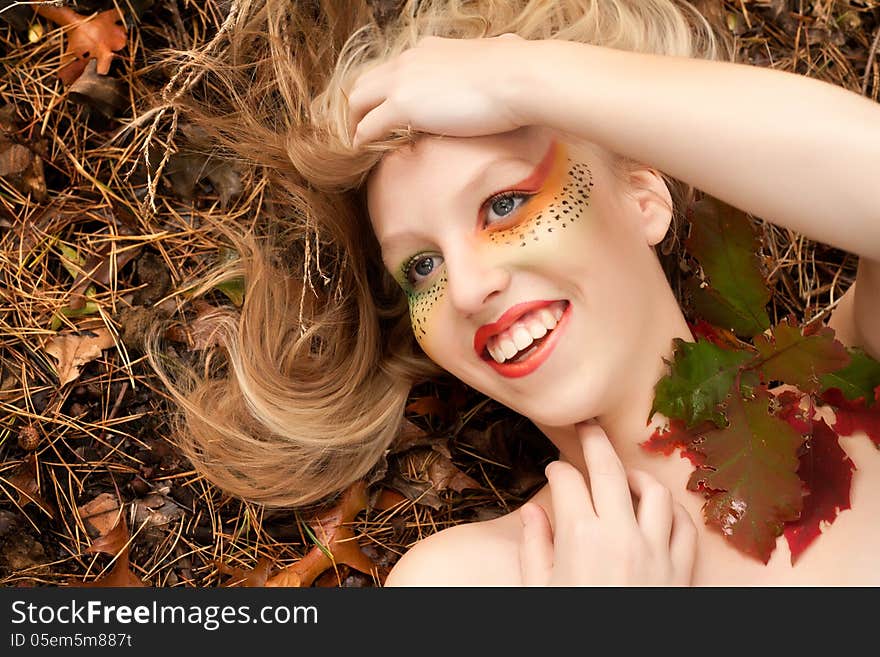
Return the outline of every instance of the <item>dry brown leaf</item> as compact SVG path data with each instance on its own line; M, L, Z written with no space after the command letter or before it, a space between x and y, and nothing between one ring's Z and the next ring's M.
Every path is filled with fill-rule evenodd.
M134 522L139 526L145 523L151 526L161 526L169 523L183 515L183 510L172 500L163 495L152 493L134 502Z
M109 493L102 493L77 509L80 517L88 527L92 529L99 538L108 534L117 524L119 513L119 502L116 495Z
M309 587L319 575L336 564L345 564L361 572L368 574L375 572L376 568L371 559L359 548L353 529L346 523L351 523L359 512L365 509L367 504L366 487L362 480L354 484L346 491L338 504L328 511L314 518L310 524L318 540L327 552L331 554L332 559L318 546L313 547L300 561L282 570L268 580L265 585L275 587L282 586Z
M66 586L85 587L143 587L147 585L136 575L130 569L128 542L130 536L124 514L119 514L118 521L114 527L105 535L94 540L86 552L91 553L106 553L114 556L118 556L111 571L104 577L91 582L80 582L74 581L68 582Z
M45 348L46 353L56 359L59 385L63 386L77 379L80 374L80 367L101 356L103 350L114 346L114 341L112 336L106 328L101 327L89 332L88 336L71 333L64 333L57 335L49 341Z
M130 537L124 514L119 514L118 519L113 528L104 535L99 537L92 542L85 552L92 553L105 553L115 556L125 549Z
M97 59L91 59L84 70L70 87L69 92L69 97L77 102L90 106L105 116L110 118L127 105L129 101L124 82L116 78L97 74Z
M96 283L103 286L109 286L112 272L117 272L138 255L141 247L117 251L114 258L111 250L112 246L108 243L96 254L90 255L82 269L82 273L77 276L71 289L71 301L68 308L75 310L85 307L86 301L85 293L90 284Z
M54 518L53 508L39 493L39 485L36 470L36 455L31 452L22 462L12 475L7 480L18 492L17 503L21 508L31 501L35 503L52 518Z
M65 85L70 85L81 75L91 58L97 60L97 74L106 75L109 71L115 52L127 45L127 35L122 15L117 9L101 12L91 18L77 13L69 7L59 7L43 5L38 5L34 8L37 14L52 21L60 26L69 26L66 35L68 40L67 49L63 58L68 62L59 72L59 77Z
M2 177L21 174L32 162L34 158L33 153L26 147L3 138L0 138L0 177Z
M456 492L460 492L466 489L481 489L482 487L478 482L457 468L450 459L438 454L435 458L428 463L427 470L429 479L437 490L443 490L450 489Z
M261 587L265 586L271 569L271 561L265 557L261 557L253 569L248 569L231 566L222 562L216 562L216 567L221 574L231 576L231 579L223 586L230 587Z
M204 350L221 344L219 329L223 319L229 316L229 311L200 300L195 300L192 305L196 311L196 315L187 325L177 324L169 327L166 331L164 337L169 340L187 345L190 350Z
M69 582L67 586L75 586L88 588L93 587L143 587L147 586L136 574L131 571L128 556L128 550L116 560L110 573L106 576L100 579L90 582Z

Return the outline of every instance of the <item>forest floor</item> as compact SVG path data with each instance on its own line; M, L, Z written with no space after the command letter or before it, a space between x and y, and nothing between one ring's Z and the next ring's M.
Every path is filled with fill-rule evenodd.
M153 124L149 112L174 74L158 55L164 48L189 49L208 42L222 22L229 3L215 0L121 0L123 23L104 21L100 38L116 55L103 54L83 71L66 66L65 49L76 45L70 14L36 15L32 4L0 1L0 586L37 586L71 584L178 586L272 585L375 586L412 542L453 524L496 517L520 505L543 481L543 466L555 456L551 446L530 422L457 382L444 380L413 390L404 429L380 472L336 505L306 510L268 509L228 496L198 475L175 448L169 398L144 359L143 329L156 319L173 322L165 334L168 357L185 359L211 345L199 320L210 307L238 308L242 289L228 284L197 301L186 294L192 282L228 257L228 244L210 229L212 216L246 214L249 199L258 193L231 163L211 158L195 134L180 143L157 180L145 164L144 143L155 124L154 143L166 147L167 120ZM812 76L877 100L880 93L880 1L718 1L719 20L735 37L739 61ZM792 312L801 324L826 315L855 278L855 258L762 222L761 260L774 295L769 309L774 322ZM114 8L113 1L81 1L73 6L83 17Z

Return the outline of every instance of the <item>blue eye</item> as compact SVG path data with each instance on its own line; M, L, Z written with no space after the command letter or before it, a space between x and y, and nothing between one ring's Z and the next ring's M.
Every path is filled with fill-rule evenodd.
M512 214L532 195L520 192L504 192L489 199L484 206L486 209L486 224L489 225Z
M411 285L415 287L423 280L432 274L443 262L443 257L439 255L425 255L419 254L409 261L405 269L406 278Z

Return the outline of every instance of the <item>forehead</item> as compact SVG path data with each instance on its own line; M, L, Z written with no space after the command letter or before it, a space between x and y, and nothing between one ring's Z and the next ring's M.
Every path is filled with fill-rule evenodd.
M524 128L512 132L471 138L457 138L426 136L419 139L415 144L387 154L372 172L367 181L367 199L370 218L375 232L380 241L385 230L401 216L410 216L419 208L425 208L425 200L430 200L433 207L468 197L468 192L475 194L496 181L524 178L545 154L552 140L558 137L548 130L540 128Z

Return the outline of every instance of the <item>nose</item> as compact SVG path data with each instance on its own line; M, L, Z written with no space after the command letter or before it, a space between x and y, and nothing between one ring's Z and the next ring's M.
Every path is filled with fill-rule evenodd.
M486 304L499 295L507 288L510 282L510 271L504 264L490 258L478 248L469 247L456 250L453 254L446 251L445 258L447 281L447 293L453 306L465 316L475 315L485 308Z

